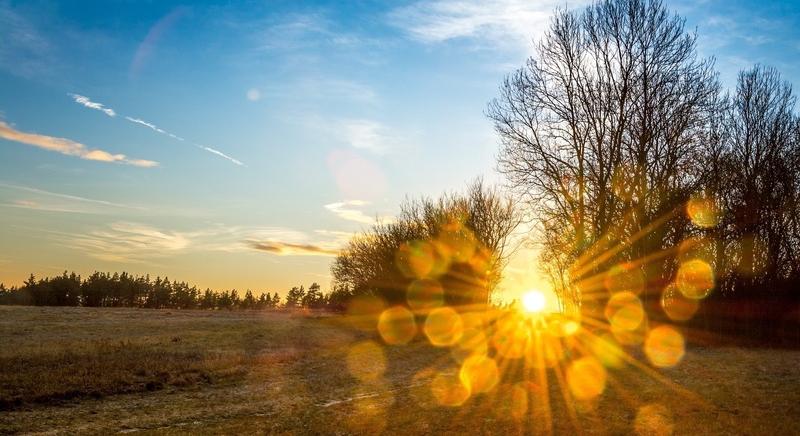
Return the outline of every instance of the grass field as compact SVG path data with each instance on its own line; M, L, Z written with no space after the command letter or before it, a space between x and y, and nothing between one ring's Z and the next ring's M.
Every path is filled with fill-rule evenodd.
M124 433L309 434L440 433L485 434L489 433L626 434L636 431L684 434L794 434L800 433L800 352L786 350L688 347L684 360L676 367L664 370L641 369L631 365L610 372L605 393L588 402L564 403L559 372L548 371L548 386L531 382L524 386L533 393L527 407L519 408L519 374L509 370L491 392L474 396L459 407L440 406L431 391L435 374L456 378L450 353L420 340L403 346L383 347L376 332L357 330L345 316L312 316L274 312L231 312L72 308L0 307L0 433Z

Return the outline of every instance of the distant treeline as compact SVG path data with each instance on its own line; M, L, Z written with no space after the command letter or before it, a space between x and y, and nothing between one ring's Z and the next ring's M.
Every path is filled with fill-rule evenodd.
M345 289L339 289L323 295L319 284L313 282L306 291L304 286L294 287L288 291L284 300L275 292L262 292L257 295L249 289L242 294L236 290L215 291L207 288L203 291L182 281L171 281L167 278L151 279L149 275L139 276L126 273L110 273L96 272L84 279L79 275L65 271L62 275L38 279L32 274L21 287L7 288L0 282L0 305L69 306L98 307L129 307L163 309L264 309L287 308L317 308L342 309L350 295Z

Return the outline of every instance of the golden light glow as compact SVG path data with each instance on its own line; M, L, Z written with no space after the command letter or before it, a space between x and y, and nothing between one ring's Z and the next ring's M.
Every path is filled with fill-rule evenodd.
M541 291L535 290L531 290L522 295L522 305L524 310L529 313L539 313L543 311L546 306L547 300L545 296Z
M463 364L459 373L459 378L462 384L467 387L470 392L477 393L484 393L493 389L497 384L499 380L499 373L496 363L493 359L483 355L475 355L466 359Z
M639 408L634 425L635 430L638 435L657 436L668 436L673 434L674 428L673 421L668 409L662 405L658 404L649 404Z
M374 330L378 317L386 307L386 303L381 299L377 297L364 295L365 296L359 296L351 300L347 307L348 318L353 326L361 330Z
M719 211L713 200L708 198L699 197L688 200L686 208L687 214L695 226L703 228L708 228L716 226L719 222Z
M526 322L515 314L512 314L497 322L495 333L492 338L492 344L500 356L510 359L516 359L524 356L528 344L531 331Z
M591 351L606 367L617 368L624 367L623 352L616 340L610 335L606 334L602 336L594 337L591 343Z
M357 343L350 348L346 359L348 369L353 376L363 382L367 382L374 381L381 377L385 371L386 365L386 359L383 350L380 345L372 341L367 340Z
M386 343L392 345L407 344L415 335L417 330L414 315L411 311L402 306L395 306L382 312L378 320L378 332Z
M669 318L675 321L686 321L693 317L699 307L698 300L687 297L679 291L676 285L673 284L668 286L664 289L660 303L662 308Z
M644 288L645 280L642 272L639 268L629 264L621 264L610 268L605 277L604 284L607 290L612 293L623 292L630 292L636 294L640 294Z
M511 414L516 419L521 419L528 413L529 407L528 391L527 390L522 383L517 383L512 387L511 394Z
M458 378L439 372L434 378L431 384L431 391L438 404L445 406L455 407L461 405L469 398L470 394L469 388L463 385Z
M705 298L713 289L715 285L714 273L712 267L705 261L698 259L694 259L689 261L681 263L676 276L676 283L681 293L688 298L697 299Z
M683 336L676 330L672 327L667 325L662 325L651 330L644 345L645 353L652 364L659 367L671 367L677 364L683 357L685 352Z
M451 354L457 362L462 362L469 357L475 355L486 355L488 351L488 343L484 331L478 328L466 328L456 346L451 349Z
M636 330L642 322L645 315L643 307L641 302L637 296L630 292L624 291L613 295L609 300L606 306L605 315L612 327L619 330L632 331Z
M463 333L463 323L459 314L453 309L449 307L433 309L427 316L424 327L424 332L432 345L439 346L450 346L456 344L460 339Z
M436 251L433 245L429 242L417 240L402 245L397 252L396 261L399 270L406 276L410 278L423 278L428 276L434 269L436 258Z
M607 374L605 369L597 359L591 356L587 356L574 361L567 369L567 380L570 390L575 398L579 400L589 400L599 395L604 391L606 382Z
M614 263L574 285L584 298L579 306L562 306L561 293L546 291L536 282L521 283L516 289L531 289L518 296L519 305L488 309L480 305L448 306L450 277L442 275L452 263L468 264L482 272L490 260L471 233L458 223L453 223L433 240L411 242L401 247L396 257L397 265L410 282L405 291L405 305L387 307L383 300L360 300L353 303L349 313L374 322L385 346L408 344L421 330L431 345L448 349L441 356L450 363L444 368L437 363L416 374L414 381L426 385L419 402L456 408L484 394L516 420L539 415L549 421L550 386L559 386L566 400L576 402L596 400L634 368L645 368L635 351L643 351L645 360L655 367L666 368L678 364L686 352L683 334L668 324L653 328L651 315L643 302L654 284L648 257ZM700 302L714 287L713 240L696 238L685 240L672 250L651 255L655 261L674 253L678 268L674 281L661 292L660 307L671 321L690 320L698 310ZM350 350L348 368L364 385L382 382L387 359L377 344L367 341ZM657 404L639 408L632 429L642 434L669 433L673 428L670 412ZM355 363L365 360L378 362L373 372ZM557 385L550 385L551 374L556 375ZM426 317L422 326L416 322L420 316ZM615 371L613 385L609 380L611 370ZM652 377L659 377L655 371L647 369ZM590 403L571 408L594 407ZM514 380L522 374L526 381Z
M412 282L409 286L407 292L407 300L410 307L415 310L428 310L442 306L444 301L444 291L440 283L433 279L420 279Z

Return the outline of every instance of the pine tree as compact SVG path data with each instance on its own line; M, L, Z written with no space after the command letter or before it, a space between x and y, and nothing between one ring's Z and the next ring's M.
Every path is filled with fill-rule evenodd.
M315 282L309 288L307 292L302 299L302 306L309 308L319 308L323 299L323 296L320 290L320 285Z
M303 286L299 287L301 288L294 287L287 292L286 301L284 307L289 308L293 308L301 306L303 299L305 295L305 291Z
M256 300L251 290L249 288L246 292L245 296L241 302L241 307L244 309L252 309L256 308Z

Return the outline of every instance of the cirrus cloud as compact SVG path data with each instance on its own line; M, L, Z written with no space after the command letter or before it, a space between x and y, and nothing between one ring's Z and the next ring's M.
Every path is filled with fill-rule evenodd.
M128 158L125 154L115 154L99 149L90 149L85 145L69 139L19 131L13 128L4 122L0 120L0 138L37 147L43 149L60 153L65 155L74 156L86 160L125 164L140 167L148 168L158 166L158 162L150 160Z
M98 110L102 112L111 117L115 117L116 113L113 109L106 107L103 104L91 101L89 98L78 94L71 93L67 94L74 99L78 103L88 108Z

